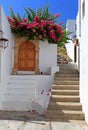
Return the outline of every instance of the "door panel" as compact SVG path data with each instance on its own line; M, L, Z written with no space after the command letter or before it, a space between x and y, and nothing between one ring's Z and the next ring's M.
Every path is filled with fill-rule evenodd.
M35 67L35 45L31 42L22 42L19 47L18 56L18 70L20 70L23 71L21 70L26 71L34 71Z

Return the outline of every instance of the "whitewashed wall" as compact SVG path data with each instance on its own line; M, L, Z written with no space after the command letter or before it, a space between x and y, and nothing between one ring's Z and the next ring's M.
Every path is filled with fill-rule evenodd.
M38 76L35 76L37 80L36 91L36 96L33 103L32 109L36 110L39 114L44 114L48 106L49 101L50 99L52 86L54 77L54 75L42 75Z
M77 13L76 22L77 27L76 34L77 38L79 41L79 45L77 50L78 52L78 59L77 57L78 61L77 59L77 64L79 72L80 72L80 41L81 29L81 25L80 16L79 12ZM79 8L80 10L80 7Z
M57 45L55 44L50 44L46 41L42 42L44 41L40 41L40 48L39 52L40 50L39 55L39 64L40 72L47 73L49 73L50 68L56 66L57 68Z
M79 39L80 45L80 99L82 104L83 110L85 114L85 118L87 123L88 123L88 27L87 29L88 21L88 0L85 0L85 15L83 19L82 16L82 6L83 0L81 0L81 11L80 8L80 0L79 1L79 13L77 17L77 21L78 25L77 25L79 30L78 33L78 35L77 35ZM81 28L78 27L82 26L81 27ZM79 32L80 30L80 34ZM82 17L79 17L80 16Z
M12 60L11 56L11 52L12 48L11 50L12 46L11 47L12 43L12 37L9 24L5 15L3 11L2 7L0 7L0 28L3 32L3 37L7 38L9 40L8 44L8 48L4 49L2 49L0 53L1 54L1 58L0 61L1 59L0 63L1 61L0 72L1 72L0 75L1 73L0 78L1 76L1 82L0 80L1 83L0 96L3 98L4 89L7 84L8 78L9 74L10 75L12 63L11 58Z
M73 39L74 37L75 35L76 37L76 20L74 19L68 19L66 25L66 30L70 32L73 32L69 35L67 36L71 39L72 39L72 40L70 40L69 39L69 43L65 44L67 51L68 56L72 59L73 63L74 61L74 45L73 41L71 41L73 40Z
M71 39L70 41L69 39L69 43L65 44L68 56L72 59L73 63L74 61L74 44Z
M72 40L69 40L69 43L65 44L68 56L72 59L72 62L76 64L79 71L79 46L76 46L76 63L74 60L74 55L75 57L74 52L74 44Z
M44 114L45 111L49 102L49 100L51 92L53 80L53 75L11 75L9 76L8 87L7 85L4 99L2 109L5 110L9 110L13 111L13 110L17 111L15 110L24 111L30 111L35 110L40 114Z

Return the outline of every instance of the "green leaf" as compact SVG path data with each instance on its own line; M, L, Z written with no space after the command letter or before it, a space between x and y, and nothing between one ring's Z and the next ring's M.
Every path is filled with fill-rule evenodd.
M10 15L13 19L14 18L16 17L13 11L12 6L10 9Z
M36 13L34 9L28 8L28 10L32 18L34 18L36 15Z
M37 15L42 19L42 8L38 8L36 14Z
M33 21L33 17L32 17L30 12L28 8L27 10L25 7L25 11L27 16L26 16L28 20L28 23L31 23Z
M22 21L20 20L22 19L19 13L17 11L17 17L18 21Z

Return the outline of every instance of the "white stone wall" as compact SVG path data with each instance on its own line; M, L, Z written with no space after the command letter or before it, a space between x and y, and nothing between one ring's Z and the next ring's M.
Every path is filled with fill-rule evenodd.
M51 92L53 79L53 75L10 75L9 78L8 85L7 85L4 99L2 109L5 110L9 110L13 111L13 110L17 111L15 110L26 111L31 111L35 110L39 113L43 115L48 105Z
M36 91L36 95L33 106L32 105L32 109L34 109L40 114L44 114L48 106L49 101L50 99L52 86L54 77L54 75L41 75L39 76L35 76L37 80Z
M56 66L57 68L57 46L58 45L49 43L46 41L42 42L44 41L40 41L40 45L39 48L40 46L39 55L39 64L40 72L47 73L49 73L50 68Z
M9 40L8 45L9 46L5 49L0 49L0 58L1 56L0 61L0 65L1 63L0 68L0 82L1 86L0 87L1 87L0 92L0 97L1 95L0 102L2 98L3 101L3 95L5 86L7 85L8 77L10 75L12 63L11 58L12 60L11 56L11 52L12 48L11 50L12 46L11 47L12 43L12 37L9 24L5 15L3 11L2 7L0 7L0 28L3 32L3 37L4 37ZM0 104L1 106L1 101Z
M68 56L72 59L73 63L74 61L74 44L71 39L70 41L69 39L69 43L67 43L65 44Z
M88 42L87 44L88 40L88 26L87 28L88 22L88 0L85 0L85 15L83 19L82 14L82 8L83 0L81 0L81 11L80 8L80 0L79 1L79 12L77 16L77 23L79 24L77 24L79 31L78 29L77 37L79 38L80 46L80 100L82 104L83 110L85 114L85 118L87 123L88 123ZM81 27L81 28L78 27L82 26ZM80 34L79 32L80 30Z
M77 38L79 41L79 45L77 49L78 53L77 58L78 59L77 62L78 69L80 72L80 42L81 30L81 24L80 17L80 13L78 12L76 19L76 23L77 27L76 34Z

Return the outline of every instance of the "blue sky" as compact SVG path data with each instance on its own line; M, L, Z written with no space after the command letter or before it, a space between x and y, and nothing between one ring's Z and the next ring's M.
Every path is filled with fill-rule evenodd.
M6 15L9 15L9 9L11 6L14 11L15 12L19 12L22 16L24 13L24 7L30 7L36 10L38 7L43 7L47 4L49 5L50 11L51 12L54 14L59 13L61 14L60 19L60 21L66 22L68 18L69 19L75 19L77 14L78 6L78 0L0 0L0 4L3 8Z

